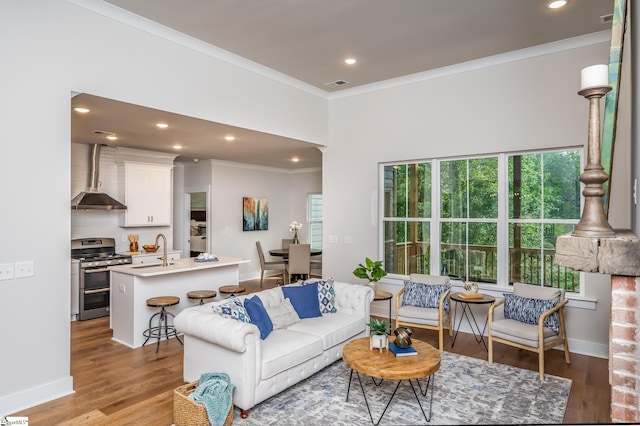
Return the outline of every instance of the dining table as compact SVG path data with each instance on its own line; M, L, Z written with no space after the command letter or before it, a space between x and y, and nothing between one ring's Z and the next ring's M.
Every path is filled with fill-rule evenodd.
M275 249L269 250L269 254L272 256L279 257L288 258L289 249L287 248L278 248L280 249ZM316 248L311 248L310 251L310 255L313 256L317 256L322 254L322 249Z

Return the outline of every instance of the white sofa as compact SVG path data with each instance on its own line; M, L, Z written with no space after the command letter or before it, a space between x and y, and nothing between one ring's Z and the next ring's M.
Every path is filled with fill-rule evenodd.
M256 325L221 316L213 312L212 306L226 301L218 301L185 309L175 317L174 324L178 331L184 334L184 380L190 382L199 379L201 374L207 372L223 372L228 374L235 386L233 403L242 410L242 416L246 417L250 408L319 371L342 357L343 346L351 340L368 335L367 323L370 317L370 305L374 296L373 290L367 286L338 282L334 282L336 313L326 313L319 317L303 319L299 322L283 329L273 330L263 341ZM284 301L283 288L277 287L237 298L241 300L258 295L265 308L277 305Z

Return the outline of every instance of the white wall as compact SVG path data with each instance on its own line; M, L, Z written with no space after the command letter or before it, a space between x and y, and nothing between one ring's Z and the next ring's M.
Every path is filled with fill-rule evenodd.
M327 100L315 94L293 87L123 24L63 0L0 1L0 57L3 64L0 81L0 126L3 130L0 146L0 198L2 205L0 216L0 264L34 259L35 277L0 281L0 317L3 352L0 367L0 416L72 392L70 369L69 326L71 213L70 209L71 191L70 97L72 91L86 93L321 144L327 141Z
M213 254L251 259L251 263L240 265L240 280L254 279L260 276L260 267L255 242L260 239L264 251L281 247L281 238L291 238L288 228L289 223L294 220L304 223L306 219L306 194L312 192L321 192L321 170L308 170L293 172L281 169L261 167L211 160L184 164L185 186L211 185L211 225L208 233ZM268 199L269 219L268 231L242 231L242 200L243 196ZM306 241L307 236L303 229L299 234L302 242Z
M514 57L505 63L486 61L486 67L452 67L449 74L390 88L370 91L332 99L330 110L330 143L323 157L323 180L325 209L323 270L340 280L353 281L352 270L364 257L381 258L382 254L378 248L378 220L376 215L378 183L378 164L382 162L437 158L498 152L585 145L587 141L588 102L579 95L580 71L584 66L608 62L608 41L527 58ZM568 333L574 344L571 350L607 356L610 297L607 277L587 273L585 286L587 299L598 301L588 305L593 309L568 308ZM611 211L610 220L613 226L623 228L630 226L630 191L628 178L615 179L611 201L615 207ZM630 143L628 136L616 142L616 167L629 171ZM344 236L352 236L352 244L345 244ZM328 242L331 235L337 237L338 244ZM627 119L618 125L630 127L627 111ZM378 313L385 314L386 308L381 304Z

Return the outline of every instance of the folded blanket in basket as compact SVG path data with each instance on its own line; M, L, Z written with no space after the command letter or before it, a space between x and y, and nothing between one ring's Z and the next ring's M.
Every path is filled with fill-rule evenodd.
M210 422L212 426L223 426L232 404L232 394L235 387L230 381L229 376L225 373L203 373L200 378L199 383L197 387L190 396L191 399L204 405Z

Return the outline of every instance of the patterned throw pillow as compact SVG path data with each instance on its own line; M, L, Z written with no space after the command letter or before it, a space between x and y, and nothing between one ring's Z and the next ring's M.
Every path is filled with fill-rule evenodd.
M445 291L449 290L450 286L447 284L431 284L419 283L408 281L404 281L405 289L402 301L402 306L412 306L428 308L438 308L440 298ZM449 312L449 302L448 298L445 298L443 308L445 312Z
M555 299L541 299L527 298L509 293L504 293L505 298L504 311L505 318L511 319L530 324L537 325L540 315L555 306L559 302ZM556 312L545 319L544 326L552 330L557 333L559 330L559 319Z
M313 280L299 281L299 285L306 285L312 283L317 283L319 307L322 314L327 313L336 313L337 311L335 304L335 299L334 278L330 277L327 281L318 279Z
M248 323L250 322L250 318L242 302L240 302L237 298L233 298L228 301L222 304L217 305L213 305L214 312L224 317L231 318L243 322Z

